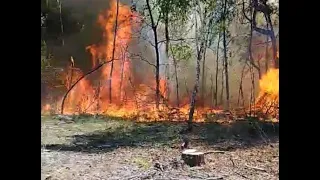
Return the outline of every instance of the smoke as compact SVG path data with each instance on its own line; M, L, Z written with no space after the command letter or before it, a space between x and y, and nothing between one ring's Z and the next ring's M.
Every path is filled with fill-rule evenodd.
M74 16L82 20L84 24L83 31L65 38L65 44L63 47L52 45L50 47L56 61L54 65L66 67L70 56L74 57L76 66L85 72L92 68L90 60L91 56L84 48L91 44L97 44L101 39L102 32L100 28L97 24L97 18L99 13L104 10L109 8L109 0L63 0L64 7L71 8ZM150 43L154 43L154 37L150 27L148 28L143 28L141 32L135 34L130 43L128 51L130 51L132 64L132 72L134 76L135 83L147 83L155 80L155 67L149 64L155 64L155 55L154 48ZM211 107L214 101L218 101L222 106L225 101L225 84L222 85L224 77L222 66L223 55L221 50L219 53L219 69L216 73L216 52L208 49L206 53L205 77L201 76L199 96L204 92L205 99L198 99L198 102L202 102ZM242 70L245 63L246 56L243 56L244 52L247 52L247 47L245 46L248 41L242 37L238 37L239 41L245 42L243 46L238 50L238 44L231 43L229 47L233 53L228 57L230 66L229 73L230 93L231 103L236 104L239 96L239 92ZM184 104L189 103L189 98L194 87L196 70L195 66L196 62L195 49L193 55L189 61L181 60L178 64L178 75L180 99L180 104ZM170 89L170 98L172 103L176 103L176 87L175 76L172 59L166 57L165 48L164 43L160 43L159 47L160 59L160 77L165 80L166 76L165 69L165 64L170 64L170 79L169 83ZM250 96L250 91L252 87L252 80L247 67L246 72L243 78L243 89L244 97L247 103ZM160 23L158 30L158 39L161 40L165 38L162 24ZM256 94L259 90L258 83L258 73L254 70L255 76L254 83ZM254 51L258 54L264 50L264 46L255 47ZM215 92L216 86L215 77L217 72L218 74L218 91ZM185 37L189 38L194 36L194 31L190 31ZM132 1L126 0L121 3L130 5ZM203 89L200 87L204 78L206 83ZM214 99L214 93L218 94L218 100ZM186 25L193 25L192 19ZM137 9L141 8L141 4L137 3ZM243 28L247 32L249 32L247 28ZM263 59L260 64L264 64ZM220 48L222 47L222 43L220 43ZM239 32L234 32L234 35Z

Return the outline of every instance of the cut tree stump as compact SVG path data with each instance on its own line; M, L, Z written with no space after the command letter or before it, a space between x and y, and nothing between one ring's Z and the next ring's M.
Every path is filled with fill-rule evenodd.
M192 149L187 149L182 152L182 158L186 164L190 166L191 167L197 166L201 166L201 165L205 164L204 155L205 153L197 151L198 150Z

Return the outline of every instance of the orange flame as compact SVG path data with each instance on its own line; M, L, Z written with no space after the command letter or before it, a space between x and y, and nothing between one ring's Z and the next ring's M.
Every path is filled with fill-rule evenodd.
M85 49L90 52L92 60L92 68L94 68L100 63L112 60L113 48L115 48L114 55L112 79L110 76L111 63L105 65L101 68L99 82L98 84L93 84L86 78L80 81L70 92L65 102L64 111L66 114L89 113L93 114L96 113L117 117L135 118L138 120L167 120L171 119L178 120L185 120L188 116L189 106L187 105L178 109L172 108L168 101L162 100L159 112L155 108L155 93L156 85L153 74L146 74L146 77L153 77L143 81L139 77L135 77L132 71L133 68L127 50L134 30L140 26L141 20L136 12L132 12L128 6L119 3L118 19L116 16L117 2L112 0L110 9L100 14L98 18L98 23L103 30L103 41L99 44L90 45ZM67 73L66 83L68 88L83 74L80 70L73 67L70 67ZM160 96L164 99L167 83L164 78L160 78ZM194 119L198 121L203 121L203 112L209 110L195 110ZM109 85L110 80L112 88L112 103L110 103L109 96ZM116 36L114 30L117 19L118 23Z
M82 79L70 92L65 102L64 109L64 113L69 114L78 114L82 113L97 114L95 113L124 118L134 118L139 121L154 120L180 120L184 121L188 118L189 108L189 104L183 106L175 109L165 98L168 82L163 78L160 79L160 94L162 98L159 111L155 109L155 93L156 85L154 75L146 72L145 77L152 77L142 81L140 77L136 77L133 71L134 67L127 51L135 28L139 27L142 21L137 13L131 11L130 7L119 3L118 18L116 16L117 3L116 0L111 0L110 9L100 14L98 18L98 23L103 30L103 39L101 43L91 45L86 48L91 55L92 64L92 68L96 67L101 63L112 60L113 48L115 48L114 54L113 69L112 77L110 77L111 63L104 65L95 75L100 76L97 83L89 80L90 77ZM79 70L71 65L66 73L66 83L67 89L79 79L84 74ZM197 108L194 113L194 121L199 122L204 121L206 114L219 112L222 110L214 110L211 108ZM111 79L112 94L112 103L110 103L109 96L109 83ZM116 36L114 31L116 19L118 19L118 25ZM55 111L59 112L61 101L60 99L58 107ZM179 103L188 102L188 99L182 99Z
M183 106L178 108L173 108L168 101L163 100L165 99L167 82L164 78L160 79L160 93L162 100L159 111L155 110L155 90L156 86L153 74L145 74L146 77L153 77L142 82L139 77L135 77L132 71L133 67L127 51L134 29L140 26L141 20L136 12L132 12L128 6L119 3L117 35L114 34L115 23L117 18L116 15L117 4L116 0L111 0L111 6L109 10L100 14L98 18L98 23L103 30L103 41L99 44L90 45L86 49L91 54L92 68L94 68L100 63L112 60L113 48L115 48L113 66L113 71L112 78L110 77L111 63L104 65L100 70L100 78L97 84L93 83L87 78L82 79L70 92L65 102L64 111L67 114L75 114L86 113L93 114L98 113L116 117L127 118L134 118L139 121L154 120L181 120L185 121L188 117L189 109L189 104ZM260 92L255 106L267 114L272 116L277 114L279 93L279 69L270 69L262 78L259 82L260 88ZM71 64L65 75L65 84L68 90L83 74L80 70L74 67L74 61L71 56ZM193 119L197 122L202 122L205 118L204 114L221 112L221 110L214 110L211 108L196 108ZM56 110L47 104L42 108L43 114L52 111L59 112L60 99ZM109 85L110 79L112 88L112 104L109 100ZM188 99L182 99L185 103ZM115 36L117 41L114 42Z
M259 82L260 91L257 99L256 106L263 112L267 115L274 116L276 116L278 113L279 93L279 69L270 69L261 79Z

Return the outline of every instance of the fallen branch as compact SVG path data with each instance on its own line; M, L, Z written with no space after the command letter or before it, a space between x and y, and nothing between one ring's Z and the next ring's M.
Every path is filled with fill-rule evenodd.
M226 152L224 151L207 151L209 152L204 152L204 154L206 154L219 153L224 154Z
M248 168L260 171L265 172L267 172L265 169L257 167L251 166L250 166L246 164L245 166Z
M223 180L224 178L219 176L217 177L211 177L205 179L207 180Z

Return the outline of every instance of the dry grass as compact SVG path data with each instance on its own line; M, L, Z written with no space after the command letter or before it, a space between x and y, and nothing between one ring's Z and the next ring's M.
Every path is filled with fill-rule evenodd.
M96 119L92 117L78 117L76 123L62 124L50 117L42 117L42 124L41 155L42 179L73 179L77 180L86 179L181 179L207 179L211 177L223 177L223 179L279 179L278 158L278 125L258 124L266 133L261 133L254 128L254 122L243 121L230 124L209 123L196 125L193 133L186 135L178 134L186 125L181 123L137 123L130 121L103 119ZM199 167L188 167L181 162L179 146L182 136L188 136L191 140L192 147L203 151L216 150L225 150L225 154L206 154L206 165ZM160 169L154 166L161 165Z

